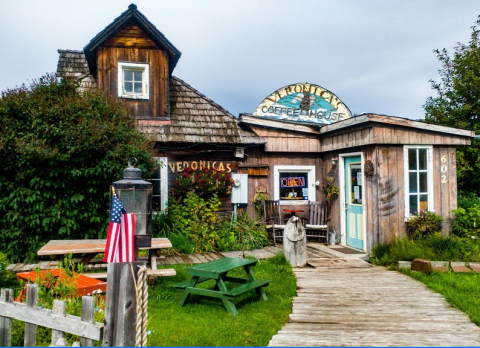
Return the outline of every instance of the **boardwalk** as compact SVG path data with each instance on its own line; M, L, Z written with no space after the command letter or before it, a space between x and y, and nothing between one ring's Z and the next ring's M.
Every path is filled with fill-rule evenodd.
M358 255L351 255L336 253L325 247L309 244L310 256L313 251L324 256L309 259L310 267L295 270L297 280L298 294L293 303L293 313L289 316L289 321L270 341L269 346L480 346L480 328L471 322L466 314L449 306L442 296L427 289L423 284L397 272L389 271L382 267L374 267L358 258Z

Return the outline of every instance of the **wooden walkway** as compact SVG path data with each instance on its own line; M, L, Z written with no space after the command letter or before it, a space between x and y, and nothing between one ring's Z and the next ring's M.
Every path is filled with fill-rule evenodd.
M466 314L449 306L443 297L427 289L423 284L397 272L368 264L355 255L340 254L320 245L313 246L309 243L309 250L313 249L330 256L308 259L310 267L294 269L297 280L297 296L293 302L293 313L289 316L289 321L270 341L269 346L480 346L480 328L471 322Z

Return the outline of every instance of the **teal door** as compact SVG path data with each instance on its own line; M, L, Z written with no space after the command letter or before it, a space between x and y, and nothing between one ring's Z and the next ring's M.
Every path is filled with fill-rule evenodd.
M354 157L346 157L344 162L345 170L345 204L346 226L346 241L348 246L363 250L364 248L364 240L363 221L364 217L363 210L363 184L362 180L363 174L361 166L361 156L356 156Z

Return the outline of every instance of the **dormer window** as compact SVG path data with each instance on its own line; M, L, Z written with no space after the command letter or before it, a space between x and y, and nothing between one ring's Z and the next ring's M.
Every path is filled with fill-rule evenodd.
M118 96L122 98L141 99L149 99L149 80L149 65L141 63L134 63L118 62Z

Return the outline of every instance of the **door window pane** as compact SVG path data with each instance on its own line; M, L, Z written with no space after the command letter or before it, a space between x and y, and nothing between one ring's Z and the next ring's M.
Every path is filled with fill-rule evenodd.
M420 211L424 211L428 210L428 195L420 195L420 207L419 205Z
M427 172L421 172L420 171L419 176L420 192L422 192L424 193L428 191L427 178Z
M362 204L362 199L361 166L360 164L350 164L350 183L351 199L350 203L353 204Z
M413 215L418 213L418 208L417 195L411 195L409 196L410 200L409 205L410 214Z

